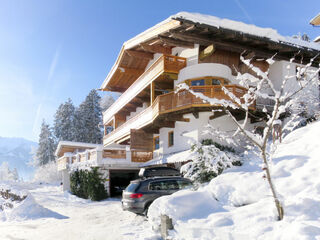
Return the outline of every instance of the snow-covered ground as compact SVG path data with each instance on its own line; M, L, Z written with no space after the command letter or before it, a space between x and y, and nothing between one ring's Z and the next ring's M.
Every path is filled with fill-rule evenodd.
M181 191L174 194L157 199L149 208L149 220L154 228L158 227L160 214L166 214L173 219L174 229L170 233L174 239L183 239L187 240L194 239L208 240L217 239L246 239L262 239L271 240L275 239L302 240L320 239L320 143L319 139L320 133L320 122L315 122L288 135L273 155L273 163L271 170L274 181L284 207L284 217L283 221L277 221L277 214L270 190L261 170L261 161L251 155L242 167L236 167L228 170L197 191L187 190Z
M159 233L152 231L159 227L160 214L168 214L173 220L174 230L170 231L170 235L176 240L208 239L239 240L263 239L306 240L320 239L320 163L319 159L320 153L320 122L315 122L288 135L276 150L271 168L275 184L284 205L284 218L281 222L276 220L277 214L271 194L261 169L261 162L250 154L243 166L229 169L206 185L196 191L190 190L185 190L158 199L150 206L148 222L144 217L122 211L119 199L111 199L99 202L94 202L77 198L67 192L63 192L59 186L19 183L14 189L28 190L31 195L22 202L15 205L14 210L6 210L0 213L0 239L49 239L126 239L142 239L149 240L160 239Z
M113 199L99 202L95 202L81 199L61 190L59 186L45 185L30 185L24 184L24 187L28 189L34 199L25 200L24 206L20 206L20 210L14 214L9 214L10 218L4 221L0 221L0 240L24 239L33 240L37 239L46 240L50 240L54 239L65 240L79 239L84 240L88 239L93 240L139 239L159 239L159 235L155 234L152 230L148 222L145 218L126 211L122 211L121 204L119 199ZM24 188L20 184L19 188Z

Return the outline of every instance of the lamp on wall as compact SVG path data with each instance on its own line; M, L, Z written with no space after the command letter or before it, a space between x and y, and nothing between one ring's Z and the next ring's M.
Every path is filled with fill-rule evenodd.
M215 48L214 44L212 44L208 46L203 50L201 51L199 55L199 59L202 60L207 57L212 55L214 53L215 49Z

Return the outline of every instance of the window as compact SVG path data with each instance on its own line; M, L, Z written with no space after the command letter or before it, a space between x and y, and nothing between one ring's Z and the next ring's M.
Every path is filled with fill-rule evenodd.
M221 83L219 79L212 79L212 85L220 85Z
M164 190L179 190L179 186L176 180L167 180L169 181L165 181L163 185Z
M172 131L171 130L168 134L168 147L170 147L174 145L174 132Z
M162 182L158 181L156 182L151 182L149 185L149 190L157 191L158 190L163 190L163 186Z
M155 150L159 149L160 146L159 141L159 136L155 137L154 136L153 143L153 149Z
M159 181L151 182L149 185L149 190L154 191L163 191L174 190L178 190L181 188L176 180L166 180L164 181Z
M191 188L192 187L192 183L190 182L185 181L181 180L179 180L177 181L179 185L179 189Z
M113 130L113 126L105 126L105 135L106 135L112 132Z
M204 86L205 84L205 79L198 79L200 80L195 80L191 81L191 86Z

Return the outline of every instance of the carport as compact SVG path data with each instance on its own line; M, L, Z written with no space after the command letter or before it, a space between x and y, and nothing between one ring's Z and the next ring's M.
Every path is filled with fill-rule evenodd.
M122 194L122 190L123 190L129 185L130 181L138 178L139 169L133 170L134 169L124 170L110 169L109 171L110 187L110 196L113 197L119 196Z

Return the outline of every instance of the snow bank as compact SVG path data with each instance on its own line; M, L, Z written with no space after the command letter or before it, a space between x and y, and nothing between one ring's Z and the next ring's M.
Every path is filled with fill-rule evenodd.
M8 182L0 184L0 221L21 221L30 219L32 220L42 218L48 218L65 219L66 217L50 210L44 207L37 203L30 192L23 188L23 184L15 183L10 183Z
M155 228L159 227L160 223L160 215L164 214L169 216L174 220L180 220L184 221L193 218L206 218L210 213L216 212L225 211L209 192L205 191L200 191L185 190L174 193L172 196L166 196L155 200L153 204L150 206L148 215L149 217L149 221L152 222L153 227Z
M7 215L7 220L12 221L17 221L28 220L32 219L33 220L41 218L53 218L60 219L64 219L68 218L64 216L43 207L37 203L31 194L29 194L25 200L20 203L17 207L13 208L13 210L9 212L8 217Z
M320 180L319 175L320 163L319 159L320 153L320 142L318 138L320 134L320 122L316 122L289 134L273 155L274 160L271 166L271 173L274 178L275 186L279 193L284 206L284 220L276 221L277 214L271 194L266 181L262 178L263 174L259 166L261 161L250 155L250 160L241 167L226 170L223 174L212 180L208 185L197 191L188 190L175 193L175 194L157 199L150 207L149 214L149 221L155 230L159 227L160 214L167 214L173 219L174 229L171 233L174 239L291 239L320 239Z

